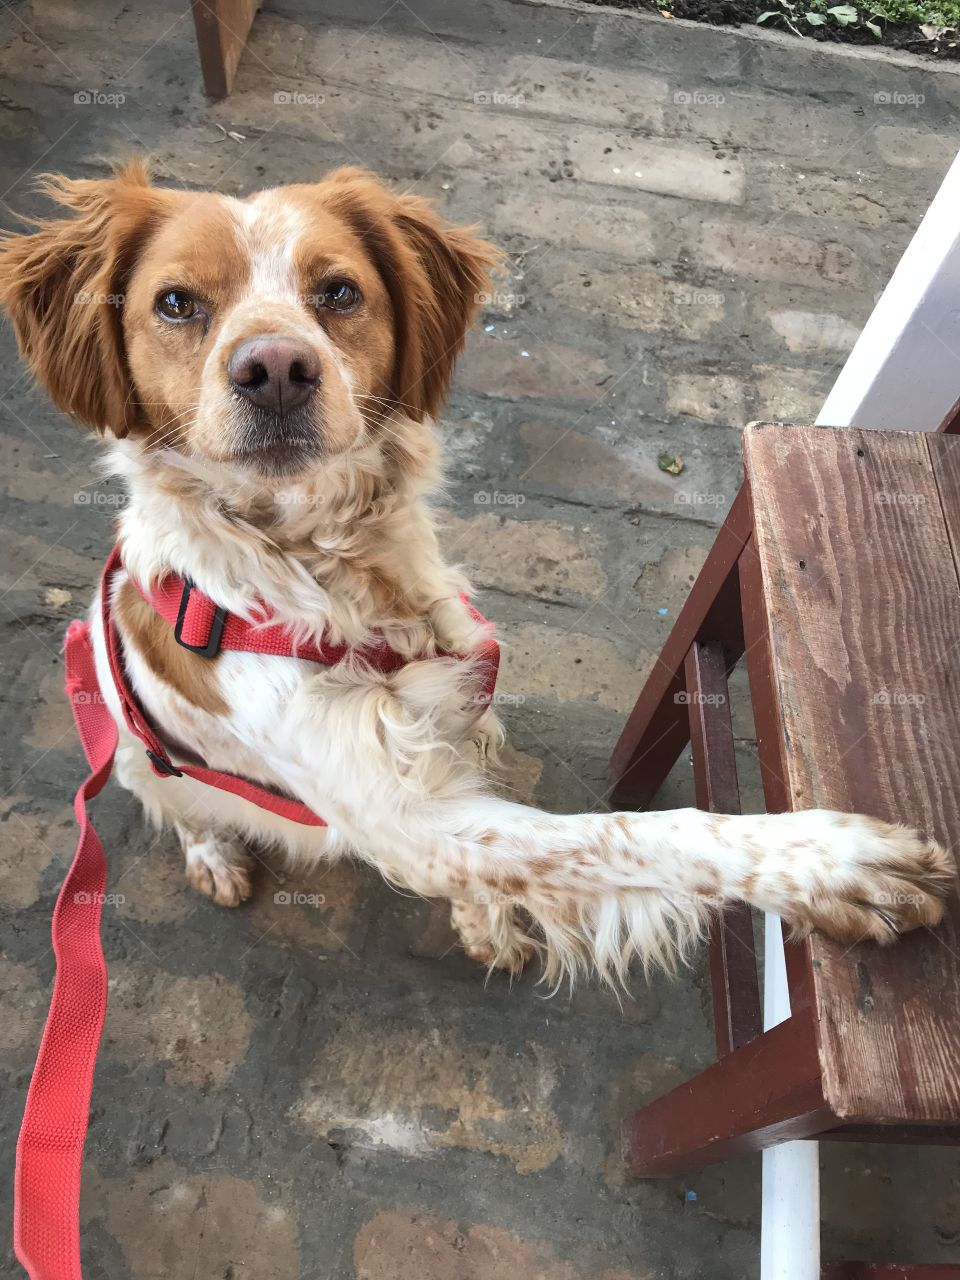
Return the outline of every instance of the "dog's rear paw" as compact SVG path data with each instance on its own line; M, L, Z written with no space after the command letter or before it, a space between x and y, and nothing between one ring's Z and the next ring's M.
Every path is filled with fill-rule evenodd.
M520 974L534 957L537 951L535 944L526 939L518 938L511 941L509 945L499 950L490 942L465 946L465 952L472 959L490 969L498 969L513 975Z
M451 921L460 936L466 955L489 969L499 969L511 974L519 974L533 958L537 951L536 943L523 931L516 919L512 906L457 901L452 904Z
M799 937L817 928L841 941L853 943L869 938L885 945L913 928L938 925L944 913L944 900L956 881L953 861L941 846L910 829L865 817L824 812L818 815L826 825L800 878L805 890L781 911Z

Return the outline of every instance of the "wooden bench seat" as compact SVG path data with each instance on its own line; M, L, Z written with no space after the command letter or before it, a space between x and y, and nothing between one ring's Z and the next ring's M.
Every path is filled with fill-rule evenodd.
M613 804L645 808L691 737L699 806L736 812L738 799L729 708L724 695L728 672L745 653L768 811L822 807L870 814L919 827L953 850L960 837L960 444L952 436L759 424L744 434L746 481L612 755ZM942 927L909 934L893 946L841 945L819 934L786 947L792 1018L762 1033L749 911L732 907L713 931L712 962L718 1062L625 1122L624 1143L630 1168L640 1176L675 1174L790 1138L809 1136L952 1144L960 1138L960 907L954 894Z

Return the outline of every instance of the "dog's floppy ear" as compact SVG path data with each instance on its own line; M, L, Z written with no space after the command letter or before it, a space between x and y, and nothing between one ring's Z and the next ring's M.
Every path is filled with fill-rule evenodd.
M457 355L462 349L469 324L489 288L490 272L502 262L502 252L478 237L471 228L450 226L436 213L428 201L412 195L394 195L363 169L348 168L334 171L325 181L331 207L349 222L364 243L376 263L390 295L396 326L396 360L393 383L393 399L412 418L419 421L435 415L445 399Z
M73 180L48 174L40 183L44 193L73 214L65 218L29 219L33 234L4 233L0 242L0 303L11 317L21 354L58 408L96 430L122 436L141 421L124 355L121 314L126 279L148 227L161 216L165 193L150 186L145 166L136 160L110 178Z

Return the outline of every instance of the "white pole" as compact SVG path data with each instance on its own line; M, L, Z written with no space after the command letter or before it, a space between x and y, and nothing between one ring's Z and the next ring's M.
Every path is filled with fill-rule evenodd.
M960 158L958 154L859 337L817 420L819 425L934 431L943 423L960 397L960 196Z
M818 1144L814 1141L789 1141L762 1151L761 1280L820 1280L820 1228ZM764 1031L790 1018L791 1012L780 917L766 914L764 933Z

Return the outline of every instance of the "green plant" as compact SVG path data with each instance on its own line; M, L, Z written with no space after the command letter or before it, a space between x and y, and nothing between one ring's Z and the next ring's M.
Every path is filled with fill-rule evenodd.
M802 24L810 27L827 26L832 22L841 27L863 27L878 39L882 38L882 29L874 19L877 15L871 11L867 13L848 3L826 6L822 1L812 0L811 7L807 8L795 0L776 0L779 8L765 11L756 18L757 23L781 21L797 35L803 35Z
M871 0L871 15L891 24L920 26L927 24L940 28L960 28L960 0Z
M775 0L777 7L761 13L756 19L757 23L781 22L798 35L808 34L809 28L831 26L865 29L878 39L883 37L883 24L918 27L927 25L940 29L960 29L960 0L870 0L867 7L852 3L829 4L829 0Z

